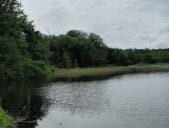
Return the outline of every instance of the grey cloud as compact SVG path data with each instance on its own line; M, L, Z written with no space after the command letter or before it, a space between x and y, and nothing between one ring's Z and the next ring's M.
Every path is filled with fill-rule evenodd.
M149 36L141 36L140 39L146 41L152 42L156 41L156 39Z
M165 34L165 33L169 34L169 27L167 27L159 31L161 33Z
M22 1L25 12L29 15L29 19L34 21L36 28L46 34L53 34L58 35L63 33L63 34L72 29L82 30L89 32L93 32L102 36L106 44L111 47L128 48L130 47L143 48L147 47L152 48L162 47L159 45L161 41L166 45L169 40L168 36L169 16L169 0L92 0L88 1L80 0L43 0L43 2L40 0L20 0Z
M164 49L165 48L169 48L169 43L165 42L157 44L155 48L159 48Z
M124 27L122 26L120 26L115 29L116 31L120 31L124 30Z

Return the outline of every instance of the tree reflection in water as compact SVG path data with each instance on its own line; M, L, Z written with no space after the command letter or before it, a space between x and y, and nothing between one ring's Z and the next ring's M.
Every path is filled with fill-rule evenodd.
M42 102L42 97L41 97L35 93L35 89L43 85L41 83L30 81L32 82L13 82L11 83L1 82L0 94L2 105L3 108L11 114L12 114L12 116L16 118L19 123L18 122L18 127L21 128L35 128L35 127L37 124L37 120L42 118L45 114L48 109L47 108L43 109L42 108L43 100Z

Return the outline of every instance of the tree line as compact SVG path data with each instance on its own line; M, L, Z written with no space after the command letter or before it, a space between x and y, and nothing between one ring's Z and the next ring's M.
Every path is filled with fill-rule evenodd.
M78 30L72 30L63 35L55 36L45 35L35 29L33 22L28 20L27 16L21 8L21 4L16 0L1 0L0 3L0 78L3 79L9 78L10 79L18 79L23 78L28 79L46 77L46 74L53 72L58 68L68 68L85 67L102 66L110 64L117 65L121 65L125 66L130 65L141 63L148 63L169 62L169 49L124 49L110 48L106 45L101 37L93 33L89 33Z

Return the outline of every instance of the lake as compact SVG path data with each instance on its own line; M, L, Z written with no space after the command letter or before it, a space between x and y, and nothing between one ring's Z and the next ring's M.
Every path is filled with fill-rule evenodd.
M19 120L20 119L19 128L169 128L169 73L153 73L151 74L140 74L126 75L114 77L104 80L87 81L67 82L58 82L49 84L45 84L40 82L32 82L34 81L25 82L19 81L21 82L7 83L1 83L0 90L0 96L2 99L2 107L6 110Z

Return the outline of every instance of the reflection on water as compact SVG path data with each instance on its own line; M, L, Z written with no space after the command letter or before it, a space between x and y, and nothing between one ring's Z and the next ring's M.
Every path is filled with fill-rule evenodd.
M25 118L24 122L20 123L20 128L105 128L103 127L110 128L114 127L117 128L144 128L142 127L151 128L168 128L169 126L169 73L158 73L156 74L149 74L131 75L127 75L119 77L115 77L107 80L98 81L82 82L62 82L44 85L37 83L19 83L11 85L5 86L0 87L0 96L2 99L2 103L4 108L15 115L15 116Z
M80 83L66 83L68 84L60 83L54 84L49 87L45 87L41 88L38 90L40 96L41 95L43 97L44 101L46 101L50 102L52 108L62 111L69 111L71 115L75 115L77 114L82 116L86 114L90 114L90 115L102 113L101 112L108 109L109 103L108 97L107 99L105 94L104 96L105 91L105 87L100 85L99 86L100 82L84 82Z
M35 93L37 87L41 86L41 84L36 82L34 83L33 81L29 82L25 82L19 81L21 82L3 83L1 81L0 92L0 96L3 108L10 113L15 117L20 120L23 120L23 122L18 124L19 126L17 127L22 128L34 128L37 124L36 120L39 119L44 116L45 111L43 111L41 110L42 102L42 98ZM34 121L31 123L25 123L28 121Z

